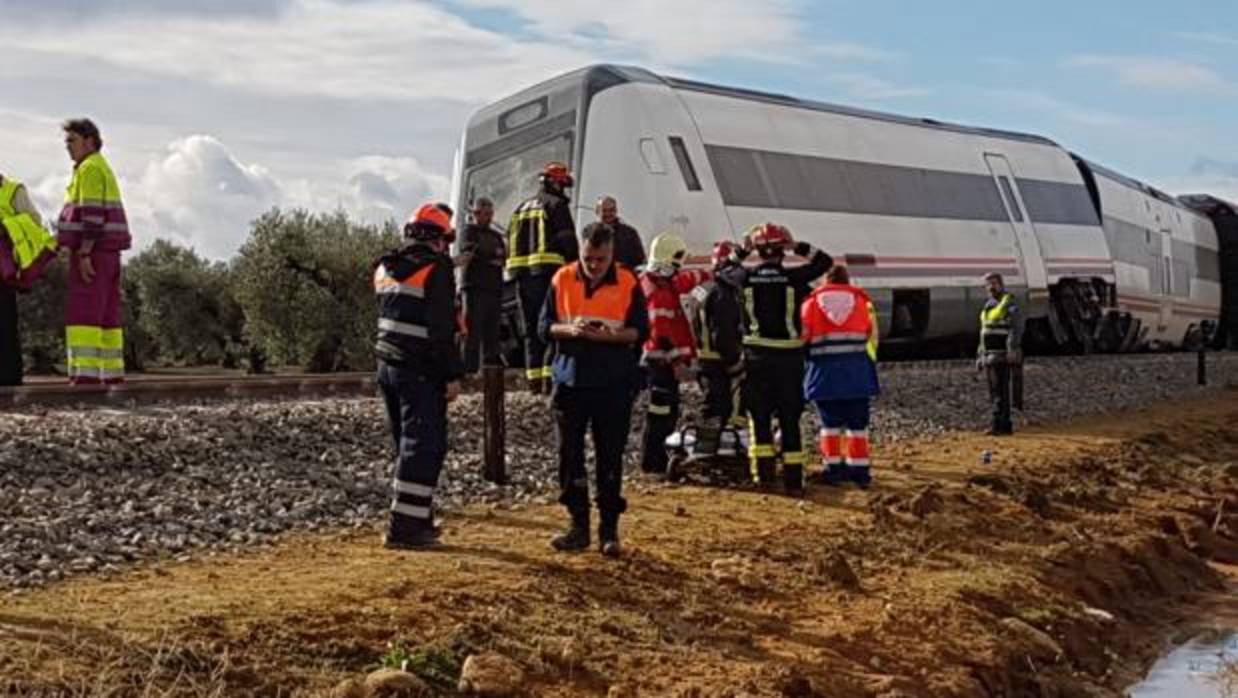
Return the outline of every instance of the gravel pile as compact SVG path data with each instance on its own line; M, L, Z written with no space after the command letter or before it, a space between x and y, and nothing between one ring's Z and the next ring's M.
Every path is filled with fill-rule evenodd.
M286 531L373 525L383 521L388 504L392 446L378 399L338 399L321 401L224 403L117 410L101 408L5 413L0 421L0 587L34 586L78 573L111 571L135 560L198 555L214 550L261 544ZM555 428L544 398L508 393L509 487L501 488L481 480L481 397L467 394L452 406L451 450L439 494L444 509L480 501L552 501L556 478ZM1033 361L1026 370L1028 420L1041 421L1147 404L1196 392L1193 355ZM875 412L875 438L886 441L952 430L982 428L988 419L983 375L956 364L951 367L891 368L882 374L884 393ZM1238 381L1238 355L1212 355L1208 361L1212 387ZM636 472L640 419L635 420L628 456L629 473ZM693 388L687 394L690 412L700 395Z

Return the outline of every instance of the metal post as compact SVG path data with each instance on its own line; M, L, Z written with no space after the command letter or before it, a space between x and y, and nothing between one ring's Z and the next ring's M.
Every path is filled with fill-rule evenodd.
M499 484L506 484L507 478L505 459L505 397L504 370L502 366L483 366L481 370L483 382L484 440L484 455L483 476L486 480Z
M1205 349L1202 345L1198 350L1197 355L1197 382L1199 386L1207 386Z

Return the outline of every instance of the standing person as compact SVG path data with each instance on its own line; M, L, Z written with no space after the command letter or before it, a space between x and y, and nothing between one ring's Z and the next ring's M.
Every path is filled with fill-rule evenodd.
M31 202L25 187L17 180L0 175L0 250L0 386L19 386L22 381L23 367L16 292L18 288L29 288L29 284L42 268L55 257L56 243L43 227L41 216Z
M391 549L415 549L435 545L439 534L433 523L433 498L447 451L447 404L457 398L462 370L456 341L455 284L452 261L445 253L454 233L448 214L432 203L419 207L404 227L406 246L383 255L376 263L373 279L379 314L376 345L377 375L397 455L389 529L384 544Z
M506 257L505 236L492 226L494 208L491 199L481 197L472 203L472 222L465 227L461 236L461 248L463 269L461 286L467 329L464 358L465 372L475 374L481 365L496 366L500 364L499 336L502 308L503 273Z
M551 541L554 548L561 551L583 550L590 545L590 514L588 476L585 464L585 434L591 430L596 461L597 505L600 514L599 539L601 553L612 557L620 555L618 521L627 504L621 493L623 453L629 435L632 402L639 369L633 348L644 341L648 333L648 318L639 280L632 271L613 262L613 231L606 225L594 222L585 228L582 260L559 269L553 278L540 319L541 336L556 346L552 372L555 387L552 402L558 431L560 499L572 518L569 530Z
M556 162L546 163L539 176L540 187L537 194L518 205L508 225L508 256L505 267L518 286L518 300L524 324L526 378L533 393L548 392L551 374L546 355L547 347L538 330L539 315L552 277L561 266L578 260L578 248L567 190L575 184L567 165Z
M722 431L737 415L740 402L735 394L743 373L741 290L728 281L727 271L738 264L735 245L728 240L714 244L711 261L715 278L692 290L697 303L693 326L704 396L703 419L697 430L697 439L692 453L698 456L712 456L718 452Z
M826 283L815 290L801 306L803 337L808 349L807 367L804 382L804 396L816 406L823 427L819 444L825 468L822 478L826 484L839 485L848 480L865 489L871 484L869 439L870 399L880 393L876 365L879 332L875 307L865 290L851 285L848 269L836 263L826 274Z
M680 412L680 382L688 376L696 356L696 345L691 326L680 297L712 278L708 270L682 270L687 253L686 243L678 234L667 232L656 237L651 244L652 258L647 270L640 276L641 288L646 300L650 326L649 335L643 346L642 364L646 368L650 392L643 435L642 468L647 473L666 473L669 459L665 446L666 438L675 430Z
M806 460L801 441L799 422L804 406L803 386L804 358L799 309L810 288L810 283L822 275L832 264L831 256L805 242L795 243L788 228L772 223L755 225L748 235L750 246L743 251L745 258L742 264L726 272L733 284L742 289L746 377L742 399L749 416L752 443L749 453L754 480L759 485L772 484L777 468L778 454L773 435L773 418L777 417L780 429L784 487L789 494L800 495L803 491L803 466ZM808 262L792 266L785 259L788 249Z
M992 407L992 424L988 434L993 435L1009 435L1013 433L1011 410L1011 368L1022 364L1022 351L1021 346L1022 330L1021 313L1014 296L1005 290L1003 277L1000 273L990 272L983 277L989 297L980 313L980 341L978 349L977 367L986 370Z
M130 247L131 237L116 177L100 151L103 144L98 127L90 119L70 119L63 124L66 147L75 167L57 224L59 244L70 251L66 315L67 370L72 384L119 383L124 379L123 337L121 307L121 252Z
M619 218L617 200L609 195L599 198L595 207L595 212L601 222L613 228L615 239L615 261L634 270L644 265L647 261L644 247L638 231Z

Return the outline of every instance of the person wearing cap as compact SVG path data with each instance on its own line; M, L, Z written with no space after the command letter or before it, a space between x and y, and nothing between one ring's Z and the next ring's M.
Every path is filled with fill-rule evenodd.
M819 446L824 466L822 479L825 484L837 486L849 481L864 489L871 484L869 429L871 399L879 394L877 367L878 326L875 305L864 290L852 284L847 267L836 263L826 274L826 281L805 300L800 309L804 339L808 352L804 386L805 398L816 406L822 425Z
M494 207L491 199L480 197L472 202L471 221L463 230L461 236L461 291L467 330L465 341L464 362L466 373L475 374L481 366L500 366L499 336L502 310L503 272L506 256L506 243L502 232L492 226Z
M561 267L577 260L579 250L567 190L573 186L574 180L568 167L564 163L552 162L546 164L539 175L539 192L516 207L508 226L508 255L505 269L517 284L519 305L524 325L525 355L525 371L530 390L535 393L549 392L551 369L547 361L547 346L537 330L540 312L552 277Z
M602 196L598 200L595 207L595 212L601 222L611 227L614 232L615 261L634 270L644 266L647 260L646 253L639 232L633 227L619 217L617 200L611 196Z
M559 551L580 551L590 546L590 512L588 476L585 463L585 435L592 434L596 466L596 501L600 516L599 543L602 554L612 557L620 555L618 522L627 505L622 495L623 456L629 435L634 388L639 379L639 368L635 351L649 334L649 320L640 282L633 271L613 262L613 230L597 221L584 228L582 260L562 267L552 278L538 326L543 339L555 345L552 373L554 384L552 402L558 435L560 500L572 518L569 530L552 540L552 546Z
M1022 364L1022 321L1020 309L1014 296L1005 289L1002 274L991 272L983 277L989 297L980 313L980 338L977 354L977 368L986 371L992 408L992 421L989 435L1009 435L1013 433L1011 410L1011 369Z
M675 430L680 414L680 383L691 373L696 357L696 344L691 325L683 307L682 296L711 278L710 271L703 269L682 269L688 252L685 241L676 233L664 232L652 240L650 264L640 276L641 288L646 300L650 326L649 336L643 345L642 363L647 373L650 394L646 412L641 465L643 472L661 474L667 471L669 457L665 445L666 438Z
M746 376L742 397L750 421L751 441L749 457L754 481L760 486L772 486L781 457L784 491L793 496L801 496L804 490L804 465L807 459L802 446L800 424L803 408L804 349L801 334L800 306L811 290L811 284L833 264L830 255L803 241L796 243L787 227L765 222L750 229L740 253L742 263L724 272L730 282L741 290L743 305L743 339ZM780 431L781 455L774 438L773 421L776 416ZM800 260L788 260L787 253L792 251Z
M435 545L439 535L433 523L433 499L447 451L447 405L459 395L459 379L463 372L457 345L454 266L446 251L454 237L450 216L443 207L430 203L417 209L403 228L406 244L381 256L376 262L372 278L378 306L378 332L375 347L377 375L397 456L389 527L384 544L391 549L417 549Z

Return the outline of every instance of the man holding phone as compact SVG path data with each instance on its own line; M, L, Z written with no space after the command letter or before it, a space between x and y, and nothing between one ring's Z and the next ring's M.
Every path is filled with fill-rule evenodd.
M552 405L555 413L559 445L560 500L571 516L570 530L552 540L552 546L559 551L580 551L590 546L590 513L588 477L585 461L585 434L591 430L596 457L597 505L600 514L599 543L602 554L612 557L619 556L618 519L627 506L621 495L623 452L629 436L632 403L640 373L634 348L647 338L649 324L645 299L636 275L630 269L614 264L613 230L602 223L588 225L582 235L584 244L580 261L563 266L553 277L541 313L539 330L544 341L556 344L551 371L554 386Z

